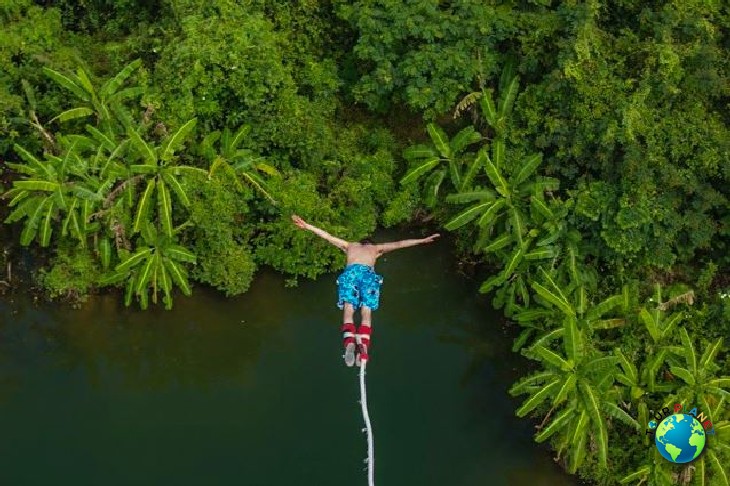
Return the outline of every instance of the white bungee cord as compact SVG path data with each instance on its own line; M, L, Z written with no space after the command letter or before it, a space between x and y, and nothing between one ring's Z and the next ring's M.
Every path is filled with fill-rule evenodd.
M368 457L364 460L367 464L368 478L368 486L374 486L374 471L375 467L374 444L374 440L367 405L367 395L365 379L366 371L367 359L361 361L360 371L359 375L360 379L360 401L365 428L363 431L367 433L367 439Z

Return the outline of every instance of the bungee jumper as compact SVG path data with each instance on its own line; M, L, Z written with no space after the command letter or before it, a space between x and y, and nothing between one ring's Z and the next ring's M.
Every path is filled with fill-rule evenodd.
M441 236L437 233L422 239L409 239L392 242L375 244L371 239L364 239L358 242L349 242L336 237L321 229L306 222L299 216L293 215L292 220L299 228L308 230L347 253L347 265L337 279L338 297L337 305L343 312L343 322L342 326L345 364L349 367L358 365L369 358L368 352L372 327L372 314L379 306L380 288L384 278L375 272L374 267L377 258L390 251L432 242ZM354 322L354 312L360 309L361 325L356 329Z
M347 256L347 265L337 279L338 293L338 306L343 312L343 322L342 326L345 364L349 367L356 365L360 368L360 387L362 415L366 426L368 449L368 485L374 486L374 440L367 407L367 399L365 381L365 371L369 357L369 350L372 325L372 314L379 306L380 288L383 282L383 277L375 273L374 266L377 258L386 253L395 250L432 242L441 236L437 233L422 239L410 239L393 242L376 244L371 239L364 239L359 242L349 242L336 237L321 229L307 223L297 215L292 215L292 220L299 228L308 230L344 251ZM354 323L354 312L360 310L361 322L357 330Z

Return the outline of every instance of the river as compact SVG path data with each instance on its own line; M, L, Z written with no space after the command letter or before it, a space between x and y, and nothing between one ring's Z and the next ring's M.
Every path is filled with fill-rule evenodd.
M193 298L176 297L174 310L124 308L116 295L96 296L78 310L57 304L36 304L18 291L0 298L0 485L196 485L295 486L365 485L366 442L360 410L357 370L343 366L334 273L287 289L281 275L261 270L248 294L231 299L197 286ZM382 258L377 270L385 276L380 309L374 314L373 343L367 377L369 410L375 433L376 484L433 486L549 486L578 484L552 461L550 452L532 442L533 423L513 417L519 403L505 392L527 363L512 353L499 316L476 291L478 285L458 275L447 241L399 251Z

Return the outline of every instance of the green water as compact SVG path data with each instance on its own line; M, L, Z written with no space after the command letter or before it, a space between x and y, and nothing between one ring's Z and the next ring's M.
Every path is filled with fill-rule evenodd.
M113 295L94 298L81 310L32 303L18 293L0 299L0 485L313 485L366 485L363 460L366 454L356 370L342 366L334 274L285 289L282 277L262 271L248 294L231 300L197 287L193 299L176 298L174 311L124 309ZM575 485L553 462L549 452L532 443L533 424L513 418L516 403L505 392L525 362L512 355L496 314L476 296L475 285L458 276L446 243L395 252L377 268L385 277L380 311L375 312L373 346L367 375L369 407L375 435L377 485L520 486Z

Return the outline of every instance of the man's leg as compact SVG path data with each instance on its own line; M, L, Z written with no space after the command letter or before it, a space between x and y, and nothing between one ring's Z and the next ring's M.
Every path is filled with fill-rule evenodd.
M338 307L343 310L343 323L342 327L343 337L343 343L345 350L343 357L347 366L349 367L353 366L355 360L356 342L355 338L356 332L354 324L354 311L360 304L359 295L356 284L356 267L348 266L337 279L338 297Z
M352 304L345 302L343 308L343 323L342 327L343 335L343 342L345 349L344 359L347 366L349 367L353 366L355 359L355 351L356 345L354 319L354 307Z
M372 312L371 308L364 305L361 308L361 326L366 326L370 327L371 326Z
M356 335L356 339L359 346L359 356L360 360L356 360L356 365L360 365L359 361L365 361L369 358L368 354L372 327L372 312L378 309L379 305L380 288L383 281L382 277L371 270L368 274L364 276L361 282L362 301L361 310L361 325L358 330Z
M368 360L368 350L370 342L370 338L372 329L372 309L364 305L360 307L361 315L361 324L357 331L356 339L357 343L360 347L355 365L360 366L362 360Z
M346 302L345 304L344 302L343 313L343 324L348 323L353 323L354 321L354 306L350 303Z

